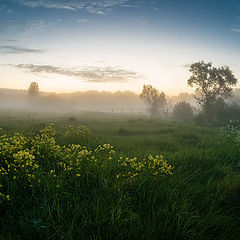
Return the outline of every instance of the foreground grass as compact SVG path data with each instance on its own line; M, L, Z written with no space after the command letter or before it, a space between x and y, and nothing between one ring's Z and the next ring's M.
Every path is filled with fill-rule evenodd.
M0 125L3 129L2 134L12 135L17 131L22 131L26 137L33 139L38 135L45 134L49 135L41 143L29 141L28 146L40 146L38 155L32 152L40 166L33 171L34 179L22 177L17 184L8 177L4 176L5 195L9 194L11 200L4 199L0 206L1 221L0 226L0 239L239 239L240 234L239 225L240 178L238 164L240 154L238 148L224 137L220 135L218 130L197 127L192 125L167 122L156 119L128 116L83 114L74 118L63 116L51 116L51 118L34 119L14 117L10 119L1 118ZM163 162L154 168L149 162L153 161L163 161L173 166L172 175L165 171L156 171ZM56 134L52 135L51 131L39 132L50 123L54 123L56 128ZM139 172L134 164L145 161L149 165ZM69 144L79 144L86 146L86 150L69 147L59 151ZM11 157L4 155L1 149L1 167L7 157L10 162ZM81 125L87 126L94 134L89 133L86 128L80 128L79 133L75 129ZM126 158L133 159L138 158L130 161L125 167ZM62 167L65 162L65 169L73 168L75 170L66 171ZM73 125L73 130L61 126ZM83 159L79 165L75 164L77 159ZM78 152L85 151L80 158ZM114 146L115 153L111 146L102 144L110 144ZM99 143L103 149L98 152ZM155 156L163 154L163 158ZM52 142L53 137L57 142Z

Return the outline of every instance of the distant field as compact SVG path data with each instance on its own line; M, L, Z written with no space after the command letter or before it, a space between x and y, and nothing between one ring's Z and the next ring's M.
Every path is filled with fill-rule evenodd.
M190 123L178 123L142 116L94 113L64 114L48 114L1 112L0 117L1 135L8 135L0 138L0 154L2 174L5 170L9 173L0 175L0 193L4 194L0 206L0 239L157 239L203 239L239 239L240 211L240 184L239 165L240 149L217 129L199 127ZM15 132L22 132L22 135L13 137ZM78 144L87 148L82 148ZM47 128L51 124L55 124Z

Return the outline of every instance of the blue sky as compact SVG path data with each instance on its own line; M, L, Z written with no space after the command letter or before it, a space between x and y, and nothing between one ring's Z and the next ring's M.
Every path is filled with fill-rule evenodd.
M169 94L175 94L182 91L192 92L186 83L189 76L188 67L191 63L202 60L212 62L215 66L229 65L238 79L240 75L240 0L146 0L32 0L0 0L0 55L1 73L0 87L15 88L27 88L31 81L37 81L41 89L45 91L67 92L91 90L106 90L110 91L125 90L140 92L143 84L150 84Z

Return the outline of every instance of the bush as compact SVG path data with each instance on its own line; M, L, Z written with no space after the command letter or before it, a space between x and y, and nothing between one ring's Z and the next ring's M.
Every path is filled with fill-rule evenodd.
M176 120L180 121L184 121L192 119L194 117L194 113L192 108L190 104L184 101L182 102L180 102L175 105L173 112L173 118Z
M215 126L219 127L225 125L227 125L231 119L232 120L234 121L236 120L240 120L240 106L236 104L228 104L224 102L218 102L212 106L211 116L207 115L203 112L199 113L195 118L194 120L196 124L200 125L211 126Z

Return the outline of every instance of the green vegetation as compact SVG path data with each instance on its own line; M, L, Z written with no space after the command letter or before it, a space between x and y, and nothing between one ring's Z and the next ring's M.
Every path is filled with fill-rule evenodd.
M203 107L203 111L208 121L212 120L215 116L214 110L219 103L223 103L228 98L232 96L233 88L236 84L237 80L234 75L230 68L226 66L218 68L212 66L212 63L208 62L208 63L202 61L194 63L190 66L189 72L192 74L191 75L188 81L188 85L195 88L195 94L194 96L198 103Z
M184 101L177 103L174 107L172 115L174 119L178 120L179 121L183 121L190 120L194 118L194 113L193 109L191 105L185 101Z
M165 121L154 118L108 114L84 114L72 116L60 115L30 117L24 113L16 115L9 113L0 117L0 154L1 180L0 227L0 239L6 240L29 239L162 239L203 239L239 239L240 189L239 164L240 154L236 126L228 127L222 130L200 127L190 124Z
M143 88L141 95L140 93L140 98L143 99L146 104L147 104L149 112L151 115L155 115L159 113L159 109L163 109L163 108L166 103L167 102L165 93L163 92L160 93L158 90L151 85L144 85Z

